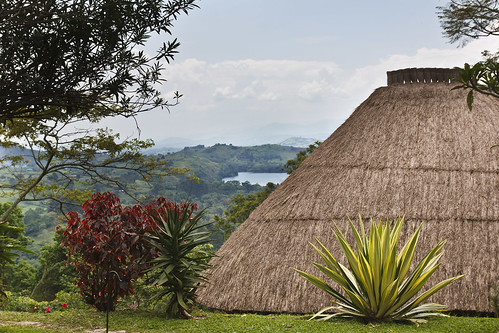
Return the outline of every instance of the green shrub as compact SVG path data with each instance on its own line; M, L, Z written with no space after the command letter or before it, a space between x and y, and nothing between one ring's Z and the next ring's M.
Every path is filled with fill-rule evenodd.
M3 309L6 311L29 312L40 312L44 311L49 306L49 302L44 301L42 302L38 302L27 296L20 295L9 292L6 292L8 298L6 303Z
M324 245L317 240L320 249L312 245L325 262L326 266L316 263L312 264L341 287L347 296L343 295L319 278L310 274L297 270L299 274L318 287L338 300L337 305L325 308L312 317L326 320L336 316L361 318L371 321L394 320L408 320L416 323L425 322L424 317L443 314L435 312L446 308L442 305L431 303L420 305L423 301L444 287L462 276L453 277L439 283L420 295L416 295L439 266L438 262L442 254L441 249L446 241L439 242L432 250L428 252L415 268L412 273L408 274L421 229L421 224L397 256L397 245L404 218L398 218L392 231L387 220L386 225L381 222L377 225L371 220L369 238L365 233L362 219L360 219L361 233L357 230L349 218L349 222L356 242L357 255L337 226L334 233L348 261L350 270L337 261ZM335 309L337 313L326 313Z
M62 308L62 304L66 303L68 309L85 309L89 308L89 305L85 303L80 293L78 292L73 292L61 291L56 294L55 300L50 302L50 304L54 309L58 309Z
M8 298L2 309L6 311L27 312L47 312L48 307L49 312L58 311L64 311L67 309L84 309L90 307L84 303L80 295L76 293L70 293L62 291L56 294L56 298L52 301L37 301L27 296L9 292L7 292Z
M164 300L155 298L156 295L162 287L151 284L151 282L157 279L161 271L151 271L147 277L143 277L138 279L133 283L134 293L119 300L117 305L117 309L147 310L157 310L167 308L167 304Z

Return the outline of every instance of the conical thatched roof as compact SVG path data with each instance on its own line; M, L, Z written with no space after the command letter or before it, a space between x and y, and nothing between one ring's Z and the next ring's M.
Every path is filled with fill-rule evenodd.
M389 72L389 86L379 88L324 142L250 216L232 235L217 253L207 287L199 291L198 301L206 306L227 311L244 311L310 313L330 304L331 299L296 273L293 268L319 273L309 262L321 260L309 244L316 237L344 262L332 233L332 219L344 232L348 230L346 215L354 219L361 213L364 220L394 218L405 214L405 226L402 237L403 243L423 220L424 224L417 250L419 257L442 239L447 239L442 264L429 284L460 274L466 276L436 294L431 300L448 305L452 309L490 311L487 298L491 285L499 283L499 148L489 149L491 145L499 143L499 99L476 94L472 112L466 108L466 91L452 89L447 79L437 78L430 70Z

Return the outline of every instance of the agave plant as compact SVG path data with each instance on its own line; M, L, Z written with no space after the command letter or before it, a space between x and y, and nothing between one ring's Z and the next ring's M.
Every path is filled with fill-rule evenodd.
M397 219L391 231L388 220L385 225L380 221L377 226L371 219L369 236L366 235L362 220L360 217L360 234L349 218L349 223L355 238L357 252L356 254L336 224L334 234L340 245L347 259L350 269L339 263L323 244L316 239L319 247L312 245L322 258L326 265L312 264L342 288L344 295L319 278L299 270L295 270L317 287L334 297L337 301L335 305L323 309L314 315L312 319L327 320L335 316L360 318L371 321L394 320L408 320L415 323L426 322L423 318L436 315L444 315L440 311L445 309L444 305L432 303L421 304L430 296L462 276L458 276L447 279L437 284L420 295L416 295L439 266L438 262L443 253L441 250L446 241L440 242L424 256L409 275L409 271L420 233L422 223L397 255L397 245L404 218Z

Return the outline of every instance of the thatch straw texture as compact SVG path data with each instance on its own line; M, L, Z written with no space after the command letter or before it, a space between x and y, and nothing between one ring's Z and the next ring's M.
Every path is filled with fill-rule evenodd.
M199 291L198 301L206 306L227 311L244 311L309 313L330 305L331 299L294 272L295 268L318 274L311 261L321 261L309 244L316 237L327 246L341 262L345 262L331 231L333 220L348 234L347 215L355 220L360 213L365 220L394 218L405 214L405 226L401 240L405 242L422 220L424 224L417 250L417 260L441 239L448 239L440 267L428 285L462 273L466 276L438 293L431 300L448 305L449 309L490 311L487 298L491 285L499 283L499 148L489 149L491 145L499 143L499 100L477 94L471 113L466 107L466 92L459 90L450 91L451 85L444 83L414 83L393 85L377 89L327 140L320 145L232 235L218 252L213 261L207 286Z

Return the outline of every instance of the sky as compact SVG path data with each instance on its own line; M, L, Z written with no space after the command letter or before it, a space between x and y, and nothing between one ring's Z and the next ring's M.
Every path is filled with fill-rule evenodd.
M377 88L386 85L386 72L409 67L453 67L481 61L481 50L499 50L499 37L484 38L472 42L463 47L449 43L442 33L436 7L445 5L448 1L432 0L417 1L411 0L346 1L328 0L199 0L198 7L173 23L172 36L154 36L148 45L152 49L161 42L177 37L181 45L173 63L165 65L164 77L167 81L159 88L166 98L178 90L183 95L180 104L168 110L156 110L139 115L140 138L154 140L158 146L181 147L200 144L209 145L223 143L244 146L281 142L290 137L300 137L324 140ZM103 123L125 136L135 136L139 134L133 120L113 119Z

